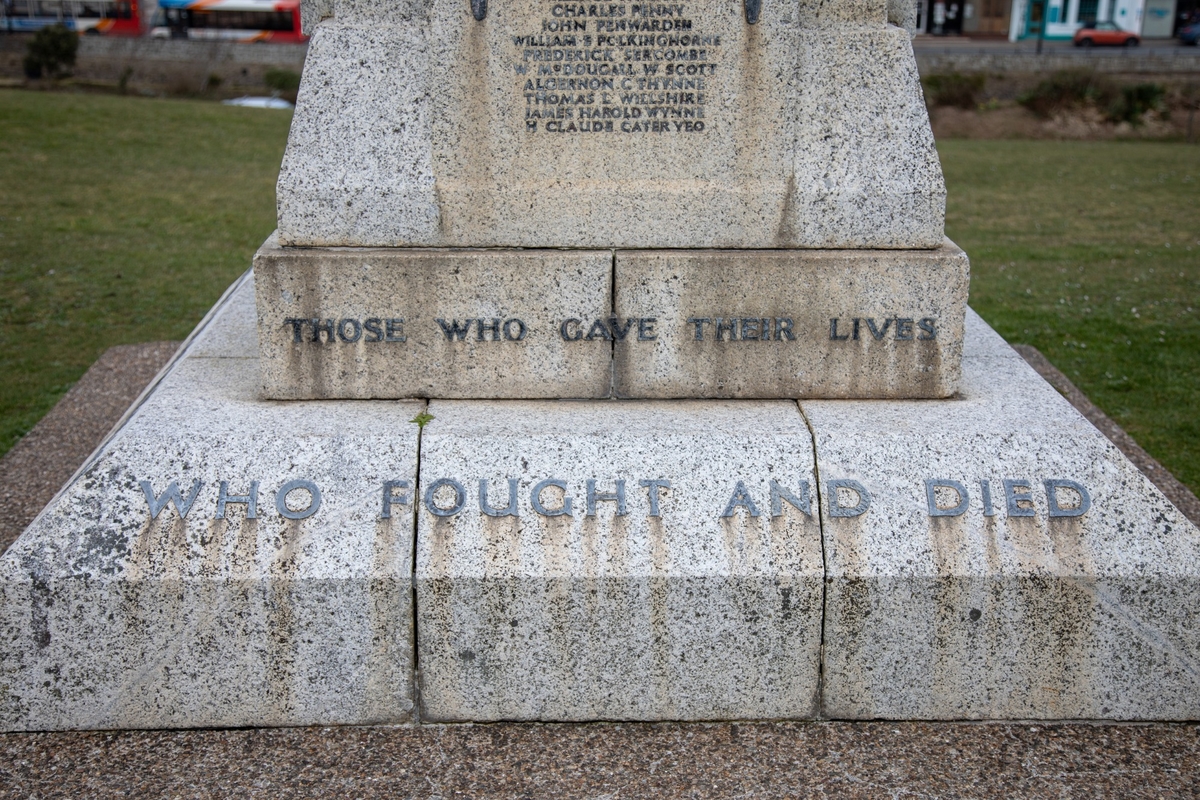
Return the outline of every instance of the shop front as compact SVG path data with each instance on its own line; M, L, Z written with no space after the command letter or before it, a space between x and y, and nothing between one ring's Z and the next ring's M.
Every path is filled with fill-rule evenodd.
M1142 35L1143 19L1147 0L1013 0L1009 39L1013 41L1038 38L1044 24L1044 39L1049 40L1070 40L1081 26L1099 21L1111 20L1124 30ZM1152 3L1165 1L1173 6L1167 17L1173 14L1174 0L1148 0Z
M1009 29L1010 0L923 0L917 0L917 30L923 33L952 36L960 35L989 37L1008 35Z

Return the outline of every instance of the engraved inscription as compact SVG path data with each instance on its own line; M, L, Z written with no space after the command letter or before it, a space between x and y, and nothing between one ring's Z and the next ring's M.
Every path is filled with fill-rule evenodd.
M520 342L549 333L567 342L656 342L663 332L698 342L762 342L787 343L826 337L831 341L898 342L936 340L938 322L935 318L874 317L830 318L828 332L800 329L792 316L764 315L757 316L690 316L679 322L662 321L657 317L566 318L540 331L519 317L459 318L433 318L434 337L451 343ZM282 327L294 345L345 343L404 343L408 341L404 318L285 318Z
M936 320L932 318L923 318L919 319L894 317L878 320L871 318L830 318L829 339L835 341L866 339L868 335L877 342L889 338L899 341L919 340L924 341L933 340L937 338Z
M644 490L644 500L633 504L636 512L661 517L660 501L673 485L667 478L601 481L589 477L584 483L584 507L580 510L570 483L552 476L522 488L520 479L510 478L494 485L505 488L492 492L487 479L463 482L451 477L441 477L429 484L419 501L429 513L440 518L454 517L476 505L478 512L491 517L520 516L522 504L538 516L597 516L597 503L611 503L617 517L629 514L633 484ZM734 479L727 502L713 496L714 510L721 519L739 515L780 517L789 507L811 518L817 501L806 479L793 485L770 478L764 493L758 481ZM1048 519L1082 517L1092 508L1091 494L1082 483L1061 477L1040 480ZM962 481L946 478L926 478L923 491L929 517L960 517L972 507L972 490ZM873 503L872 492L859 480L840 478L827 480L823 499L831 518L851 518L866 515ZM324 498L316 482L293 478L274 493L274 511L288 520L304 520L317 514ZM171 507L180 518L187 519L204 484L195 478L185 494L177 481L170 481L165 490L158 494L149 480L139 481L152 520ZM1023 478L1002 478L1001 508L1008 518L1036 517L1039 511L1033 488L1039 483ZM249 481L246 495L233 494L228 481L219 481L214 519L225 519L229 505L244 506L246 520L259 518L259 481ZM388 480L382 484L380 519L391 519L396 506L412 506L411 482L404 480ZM979 479L982 516L996 516L991 480ZM478 485L474 503L467 486Z
M596 134L698 134L712 129L713 121L705 113L720 62L721 36L704 32L685 4L651 3L592 4L552 2L545 4L537 32L512 35L513 66L527 133Z

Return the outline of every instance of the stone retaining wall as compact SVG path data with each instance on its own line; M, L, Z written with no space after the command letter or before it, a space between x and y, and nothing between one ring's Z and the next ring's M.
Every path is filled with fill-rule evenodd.
M221 94L235 94L262 90L264 72L271 67L301 71L308 48L307 44L252 44L140 38L83 37L74 76L83 81L118 82L127 67L133 69L127 81L131 89L147 91L196 92L206 89L211 75L220 79ZM1069 69L1091 69L1108 74L1174 76L1200 75L1200 50L1164 48L1099 55L1085 52L1024 53L932 52L918 48L916 55L919 72L924 75L947 72L1033 75ZM29 37L24 35L0 35L0 78L20 78L22 60Z
M1103 73L1127 75L1177 75L1200 74L1200 51L1189 49L1185 51L1164 49L1150 52L1123 52L1118 55L1099 56L1085 52L1053 53L1038 55L1031 53L986 53L970 52L936 53L917 51L916 56L919 72L923 75L949 72L1007 74L1039 74L1071 69L1090 69Z
M85 37L81 39L74 76L79 81L118 84L127 70L126 86L132 92L165 92L185 94L204 91L217 82L217 90L222 96L265 92L264 75L269 68L281 68L301 72L307 50L307 44L253 44L136 38ZM22 78L21 63L30 37L25 35L0 35L0 78Z

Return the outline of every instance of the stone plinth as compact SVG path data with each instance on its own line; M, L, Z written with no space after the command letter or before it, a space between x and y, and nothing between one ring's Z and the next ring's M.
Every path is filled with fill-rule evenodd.
M700 0L679 4L560 4L531 0L487 4L480 20L466 0L433 0L430 4L362 0L305 4L312 37L278 187L280 242L286 246L488 246L614 248L937 248L942 242L945 191L907 31L887 24L887 2L764 3L753 25L743 2Z
M246 279L203 325L162 380L0 561L0 726L7 730L521 720L679 720L751 718L1180 720L1200 717L1200 533L1149 482L974 315L966 317L963 382L957 398L937 401L430 401L260 401L252 284Z
M823 505L827 581L822 714L837 719L1196 719L1200 714L1200 623L1194 611L1200 601L1200 532L1118 451L973 313L968 321L962 400L934 403L807 402L802 405L815 437L819 474L856 477L871 494L870 510L852 517L832 516Z
M412 709L412 504L396 503L380 518L386 481L416 482L417 426L408 422L424 408L422 403L357 403L352 414L333 404L258 402L252 281L246 280L186 349L146 400L0 560L0 727L6 730L394 723L409 719Z
M262 384L270 398L749 398L946 398L958 389L969 268L965 254L948 241L936 250L639 251L281 248L271 239L256 256Z
M528 720L809 718L816 712L823 570L810 437L794 403L490 403L433 401L423 437L416 580L422 717L437 721Z

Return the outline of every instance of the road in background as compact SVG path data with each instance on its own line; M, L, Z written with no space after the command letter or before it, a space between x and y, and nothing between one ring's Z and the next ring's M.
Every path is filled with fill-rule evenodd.
M1037 54L1037 39L1025 39L1014 43L1003 38L980 38L961 36L937 36L929 34L918 34L913 41L914 50L919 54L974 54L986 55ZM1043 54L1076 54L1082 58L1092 59L1137 57L1147 51L1153 51L1155 56L1168 56L1170 51L1178 51L1179 56L1194 58L1200 53L1200 48L1182 45L1178 39L1142 39L1138 47L1096 47L1088 48L1076 47L1069 41L1043 40Z

